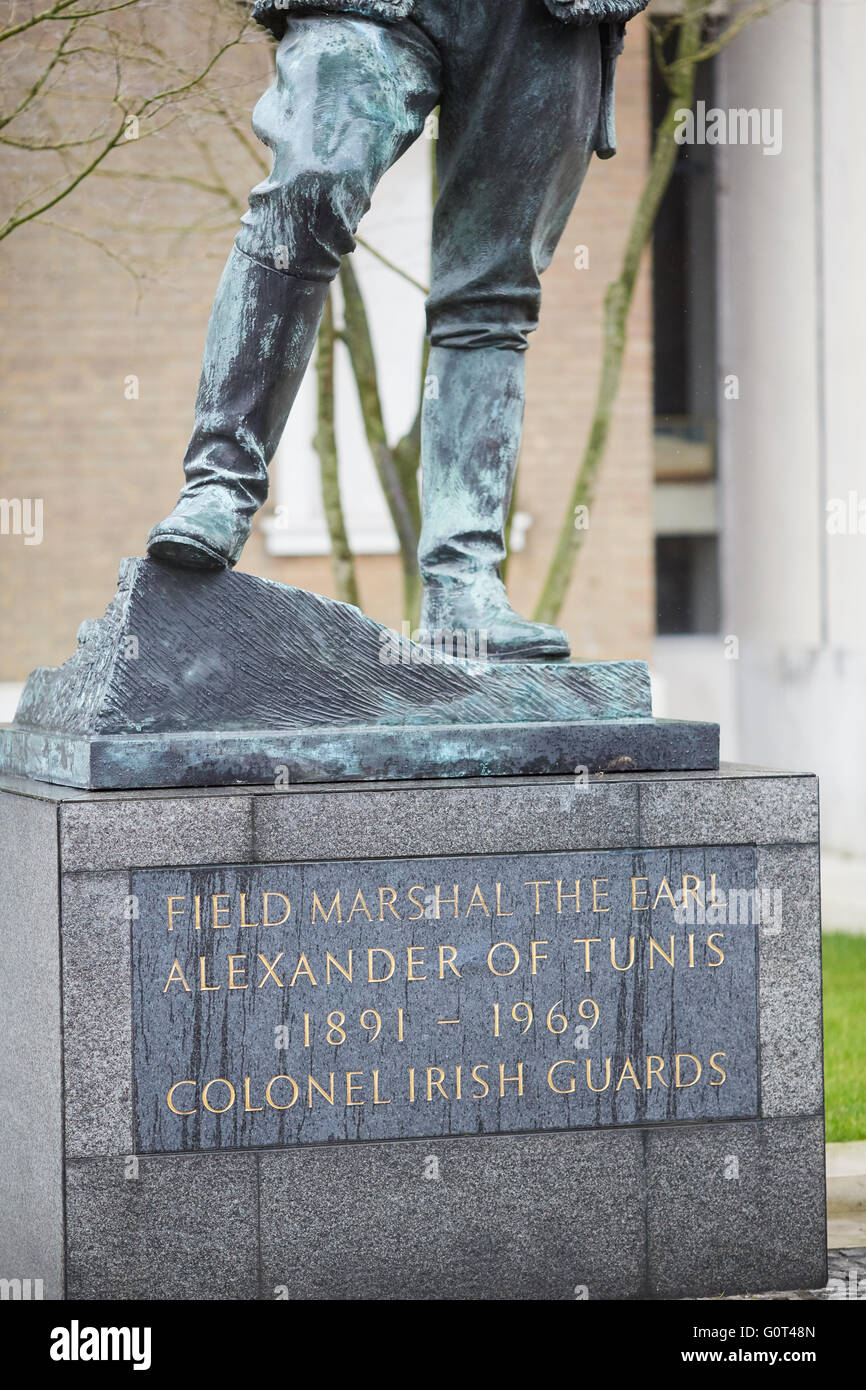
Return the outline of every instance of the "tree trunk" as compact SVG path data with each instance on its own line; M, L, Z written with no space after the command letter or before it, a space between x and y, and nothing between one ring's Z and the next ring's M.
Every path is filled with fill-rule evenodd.
M332 298L328 295L318 336L316 367L318 392L317 427L314 445L319 458L323 502L331 544L331 559L338 597L341 601L361 606L354 560L348 541L339 487L334 405L334 361L335 337Z
M411 623L418 609L420 586L417 564L417 549L420 530L420 512L416 477L417 461L412 464L411 434L394 449L389 446L386 434L369 323L357 278L348 258L344 258L339 278L343 289L345 326L342 337L348 349L357 386L366 435L389 510L398 536L403 574L403 614Z

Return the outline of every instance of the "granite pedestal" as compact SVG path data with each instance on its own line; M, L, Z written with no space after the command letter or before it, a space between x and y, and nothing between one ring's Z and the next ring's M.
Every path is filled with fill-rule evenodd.
M390 783L93 793L12 778L0 781L3 1054L0 1277L42 1282L46 1299L658 1299L819 1286L826 1276L817 789L814 777L727 766L718 771Z

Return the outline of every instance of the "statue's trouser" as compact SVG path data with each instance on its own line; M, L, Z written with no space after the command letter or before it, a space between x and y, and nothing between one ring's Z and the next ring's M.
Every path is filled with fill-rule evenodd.
M508 608L497 572L504 553L503 534L521 436L526 336L537 326L541 273L552 258L591 158L599 115L601 58L598 29L561 25L535 0L422 0L412 19L390 24L323 12L291 18L278 50L276 80L255 108L252 127L274 155L272 174L254 190L216 299L208 332L194 431L184 462L187 481L179 508L151 534L150 551L186 564L235 563L267 489L267 468L307 365L327 292L382 175L420 134L431 111L440 103L437 139L439 194L433 218L432 283L426 311L431 350L422 432L423 526L418 558L425 587L424 624L448 629L506 623L493 647L516 642L524 656L567 653L564 635L519 621Z

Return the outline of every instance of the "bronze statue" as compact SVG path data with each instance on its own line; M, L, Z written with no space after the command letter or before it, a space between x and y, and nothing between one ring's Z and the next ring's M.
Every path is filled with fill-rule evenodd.
M422 422L423 497L419 565L423 583L422 629L484 632L488 658L549 660L569 657L566 633L519 617L509 605L499 571L504 555L504 532L521 437L527 336L538 324L541 273L552 259L593 154L613 154L613 78L626 20L645 7L647 0L322 0L313 8L299 0L259 0L253 14L278 37L275 81L254 109L253 129L274 154L272 172L254 191L217 292L208 330L193 433L184 461L186 484L174 512L151 531L147 550L158 559L197 569L233 566L267 495L268 469L310 357L327 293L381 176L422 132L427 115L439 104L438 195L433 217L432 288L427 302L429 373L439 383L437 397L425 401Z

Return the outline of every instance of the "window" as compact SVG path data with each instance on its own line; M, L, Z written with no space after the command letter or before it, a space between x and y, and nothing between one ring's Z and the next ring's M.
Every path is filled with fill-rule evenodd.
M680 145L671 180L657 217L652 244L654 352L655 527L656 537L657 629L660 634L716 632L720 624L716 466L717 405L715 167L714 146ZM652 123L655 130L670 96L655 62L652 69ZM713 64L711 59L698 66L695 99L713 105Z

